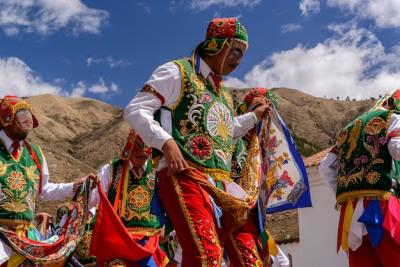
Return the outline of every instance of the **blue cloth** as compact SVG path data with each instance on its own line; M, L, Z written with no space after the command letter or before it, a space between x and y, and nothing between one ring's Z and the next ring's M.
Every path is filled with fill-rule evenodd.
M152 256L146 257L148 258L143 259L138 263L140 267L157 267L156 263ZM146 237L139 241L139 242L143 247L146 243L148 239Z
M383 214L380 206L380 202L377 200L372 200L368 205L364 212L358 220L359 222L363 223L366 227L369 236L373 247L375 247L379 245L383 237L384 231L382 224L383 226Z

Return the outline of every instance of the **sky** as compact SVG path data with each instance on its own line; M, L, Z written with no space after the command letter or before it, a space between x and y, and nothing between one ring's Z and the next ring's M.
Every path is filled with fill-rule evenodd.
M193 48L204 39L208 22L214 17L238 17L249 33L249 47L239 67L225 81L227 85L237 87L283 87L294 88L318 97L367 99L400 87L400 0L172 0L0 0L0 95L12 94L26 96L48 93L69 97L91 97L123 108L143 85L156 67L169 61L190 55Z

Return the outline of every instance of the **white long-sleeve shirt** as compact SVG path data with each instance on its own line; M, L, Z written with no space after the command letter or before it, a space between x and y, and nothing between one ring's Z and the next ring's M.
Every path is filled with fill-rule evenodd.
M181 92L181 75L179 67L174 62L169 62L155 69L146 84L152 87L162 98L162 100L154 94L146 92L139 92L130 102L124 110L124 117L130 127L139 134L147 146L153 147L161 151L163 146L166 141L172 138L172 125L171 112L161 108L161 126L154 118L154 113L162 107L172 108L179 100ZM257 117L252 111L243 115L234 118L233 138L237 138L245 135L247 131L251 129L257 121ZM213 84L214 83L210 75L213 73L209 66L199 57L199 73ZM166 166L165 159L161 159L157 170L159 170Z
M319 172L320 176L324 179L332 190L336 193L336 185L337 187L336 181L337 177L338 165L339 161L337 155L331 152L329 152L321 162L319 166ZM390 154L394 160L400 160L400 137L392 137L388 143L388 149ZM389 125L387 133L388 138L392 132L400 131L400 115L396 114L392 114L390 118Z
M72 197L73 193L73 183L57 183L59 184L49 182L49 172L47 164L44 155L41 156L43 157L42 164L42 191L39 196L40 200L47 201L62 200ZM14 252L11 248L1 241L0 242L0 264L4 263L11 257ZM5 134L4 130L0 130L0 140L5 146L11 155L13 151L12 143L14 142ZM20 145L20 154L22 151L23 144L21 140Z

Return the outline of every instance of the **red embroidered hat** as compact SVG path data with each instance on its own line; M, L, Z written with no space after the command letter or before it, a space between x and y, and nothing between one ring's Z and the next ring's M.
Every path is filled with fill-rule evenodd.
M259 97L263 97L267 95L268 89L264 88L254 88L250 89L249 93L245 95L244 101L246 104L250 104L253 100L255 98Z
M39 124L37 119L32 110L32 109L31 105L21 98L16 96L8 95L0 99L0 121L1 125L5 127L6 126L11 125L14 119L16 113L20 110L28 110L31 112L33 121L33 128L36 128Z
M209 24L207 30L206 39L201 44L203 51L209 55L215 55L219 53L223 48L225 44L228 39L233 39L238 40L246 44L247 47L248 41L248 35L246 30L237 18L214 18Z

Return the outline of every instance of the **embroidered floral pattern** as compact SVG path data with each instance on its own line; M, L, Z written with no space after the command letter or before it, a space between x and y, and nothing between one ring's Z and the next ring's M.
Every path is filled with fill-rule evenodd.
M188 149L192 155L196 157L200 160L205 160L210 158L212 154L212 146L210 142L205 136L197 135L192 138L188 143Z
M228 142L229 138L233 136L233 121L232 116L229 109L225 105L220 102L215 102L208 111L207 120L207 124L208 130L211 136L216 137L220 137L224 142Z
M131 205L139 209L147 208L150 202L151 194L147 189L142 186L137 186L129 192L129 205Z
M26 183L25 179L23 178L23 174L19 172L13 171L9 174L9 175L7 179L10 189L15 190L21 191L23 190Z
M380 117L375 117L369 121L365 127L364 132L370 135L376 135L380 133L383 129L386 129L386 122Z

